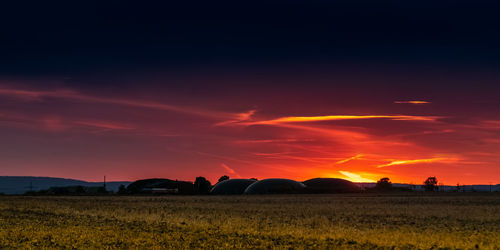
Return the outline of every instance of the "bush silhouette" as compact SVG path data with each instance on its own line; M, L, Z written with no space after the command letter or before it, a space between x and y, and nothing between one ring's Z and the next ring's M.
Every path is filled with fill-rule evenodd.
M231 178L229 176L225 175L222 176L218 179L218 183L225 180L229 180Z
M389 178L388 177L384 177L377 181L376 185L376 189L381 190L391 190L392 188L392 184Z
M209 194L211 189L211 183L204 177L203 177L199 176L201 177L197 177L194 183L194 186L196 194Z
M424 182L424 187L426 191L436 191L437 189L437 184L438 182L436 177L435 176L433 177L428 177Z

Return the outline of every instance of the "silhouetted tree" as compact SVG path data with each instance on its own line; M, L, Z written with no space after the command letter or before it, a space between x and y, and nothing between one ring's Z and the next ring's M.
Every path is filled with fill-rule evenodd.
M376 189L381 190L391 190L392 188L392 184L389 178L388 177L384 177L377 181L376 188Z
M424 187L426 191L436 191L437 187L438 180L435 176L433 177L428 177L424 182Z
M224 175L220 177L218 181L219 182L224 181L230 179L230 177L226 175Z
M196 194L209 194L211 187L211 183L204 177L200 177L197 177L194 183L194 186Z

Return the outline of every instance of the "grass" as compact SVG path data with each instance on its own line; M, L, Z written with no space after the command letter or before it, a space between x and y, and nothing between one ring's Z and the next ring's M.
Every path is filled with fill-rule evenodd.
M396 248L400 249L429 248L467 248L500 249L500 194L437 194L377 195L361 194L356 195L224 196L160 196L125 197L115 196L89 197L40 197L0 196L0 248L197 248L353 248Z

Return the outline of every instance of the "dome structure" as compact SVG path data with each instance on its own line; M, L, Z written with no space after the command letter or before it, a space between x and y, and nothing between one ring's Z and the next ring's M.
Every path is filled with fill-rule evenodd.
M230 179L219 182L215 185L210 192L210 194L217 195L232 195L243 194L246 188L253 183L257 181L256 180L248 179Z
M343 179L335 178L315 178L303 182L306 186L306 193L345 193L356 192L360 191L360 187L354 183Z
M305 187L305 185L299 182L293 180L287 179L263 179L265 180L258 181L252 184L247 187L244 193L247 194L283 194L298 193L302 193Z

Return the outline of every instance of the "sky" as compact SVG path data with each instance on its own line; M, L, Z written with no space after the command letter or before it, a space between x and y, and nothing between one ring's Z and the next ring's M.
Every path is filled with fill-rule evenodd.
M222 174L235 178L289 178L301 181L316 177L342 178L358 182L372 182L387 176L394 182L420 184L429 176L436 176L444 185L500 183L500 21L497 16L498 4L493 1L421 1L413 3L398 1L273 1L238 2L132 3L124 1L94 2L33 2L2 5L0 16L1 39L0 44L0 176L48 176L100 181L105 174L109 180L131 180L158 177L193 181L197 176L205 176L214 183Z

